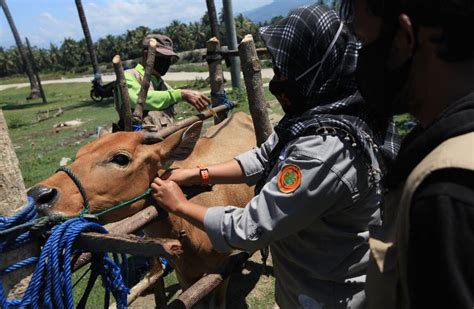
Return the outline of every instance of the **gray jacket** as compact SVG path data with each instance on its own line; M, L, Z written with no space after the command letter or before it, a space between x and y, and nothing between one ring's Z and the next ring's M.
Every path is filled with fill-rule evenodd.
M209 208L205 217L205 228L216 250L224 253L235 248L252 252L270 244L276 282L275 294L278 305L283 308L360 308L364 301L365 266L368 260L368 224L379 220L378 215L379 198L370 176L367 160L351 143L336 135L317 135L301 137L287 145L280 155L279 162L272 170L260 194L252 199L244 209L230 206ZM256 148L235 158L240 163L250 185L255 184L260 178L271 151L277 145L277 137L274 133L260 148ZM290 193L283 193L278 184L282 176L280 171L290 164L298 167L301 172L301 183L295 191Z

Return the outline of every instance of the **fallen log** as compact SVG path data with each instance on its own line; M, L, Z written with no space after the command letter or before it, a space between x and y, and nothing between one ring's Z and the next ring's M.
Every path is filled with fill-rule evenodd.
M75 244L76 247L89 252L103 252L128 254L146 257L162 256L166 258L172 258L181 254L182 250L180 242L177 240L152 238L133 235L103 234L99 233L87 232L88 233L83 233L76 239Z

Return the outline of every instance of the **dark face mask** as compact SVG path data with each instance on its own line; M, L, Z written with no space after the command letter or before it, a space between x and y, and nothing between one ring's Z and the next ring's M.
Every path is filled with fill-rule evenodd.
M397 114L405 113L408 111L407 104L400 100L401 92L408 78L412 62L411 58L398 68L390 70L387 68L387 64L392 44L393 36L383 36L372 43L362 48L359 52L356 75L359 90L367 103L370 109L376 112L378 116L387 118Z
M162 76L166 75L166 74L168 71L171 64L171 59L169 58L156 57L155 59L154 68L156 72Z
M270 81L269 86L269 91L279 100L282 107L285 113L290 115L304 112L303 104L304 102L304 97L301 93L300 88L295 80L279 80L274 78ZM283 95L287 97L290 103L289 105L282 103L279 98L281 98Z

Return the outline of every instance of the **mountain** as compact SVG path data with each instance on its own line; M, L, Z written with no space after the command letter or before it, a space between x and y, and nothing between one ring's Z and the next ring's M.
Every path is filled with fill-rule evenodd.
M251 19L255 23L267 21L271 20L273 17L281 15L282 16L286 16L290 10L300 6L308 4L312 4L316 2L315 0L273 0L273 2L269 4L256 9L241 13L245 16Z

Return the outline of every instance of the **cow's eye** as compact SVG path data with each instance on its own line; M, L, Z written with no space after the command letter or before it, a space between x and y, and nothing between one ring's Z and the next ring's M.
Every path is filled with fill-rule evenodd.
M121 166L125 166L129 164L130 160L130 159L127 155L123 154L118 154L114 156L111 161L112 162Z

